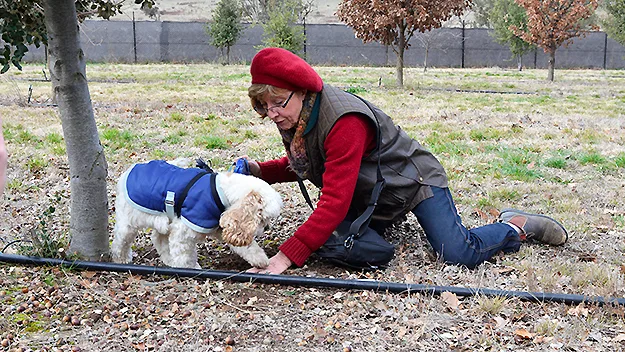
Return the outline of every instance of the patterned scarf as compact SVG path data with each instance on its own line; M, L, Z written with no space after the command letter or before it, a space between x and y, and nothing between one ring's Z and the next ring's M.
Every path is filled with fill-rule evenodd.
M303 134L306 129L317 94L316 92L308 92L302 104L302 108L297 125L293 128L288 130L279 130L282 137L291 169L302 179L307 179L309 175L309 161L306 152L305 142Z

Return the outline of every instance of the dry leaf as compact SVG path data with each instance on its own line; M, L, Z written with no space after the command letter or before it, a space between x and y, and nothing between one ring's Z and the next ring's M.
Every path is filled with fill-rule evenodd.
M522 313L515 314L512 319L512 321L517 321L524 320L526 316L526 313L520 312Z
M250 306L255 304L258 300L258 297L256 296L252 296L254 297L249 298L248 303L247 301L246 305Z
M476 208L474 211L481 219L486 221L490 219L489 218L488 214L479 209Z
M577 316L587 316L589 310L582 305L584 304L581 304L573 308L571 308L566 312L570 315Z
M526 329L518 329L514 332L516 336L517 336L524 339L531 339L537 334L528 332Z
M93 277L98 273L94 271L85 271L81 273L82 276L89 279L93 278Z
M145 350L146 348L145 343L141 342L140 343L134 344L132 344L133 347L138 350Z
M625 341L625 334L620 334L616 336L611 340L614 342L620 342Z
M80 280L79 282L84 288L88 289L92 287L93 285L93 283L87 280Z
M451 293L451 292L446 291L442 293L441 294L441 300L446 303L449 308L453 309L457 309L460 303L455 293Z
M508 322L508 320L504 318L500 317L496 317L494 318L495 322L495 329L500 329L505 326Z
M516 270L514 267L506 266L507 267L493 269L493 272L496 274L506 274L512 272Z
M377 301L374 306L378 309L384 311L388 309L388 308L384 302L380 301Z
M589 253L581 253L578 258L582 262L595 262L597 261L597 257L593 254Z

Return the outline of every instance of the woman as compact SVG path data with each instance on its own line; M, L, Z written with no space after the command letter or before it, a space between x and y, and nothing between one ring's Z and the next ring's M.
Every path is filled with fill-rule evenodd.
M554 245L564 244L568 238L566 230L556 221L546 216L527 213L512 209L501 211L500 222L469 230L462 225L448 188L447 177L443 168L436 158L394 124L386 114L375 107L377 118L365 102L356 96L323 83L319 75L302 59L286 50L278 48L266 48L256 54L251 64L252 83L248 90L252 105L257 113L272 120L279 129L286 151L286 157L261 163L248 159L251 173L271 183L296 181L298 177L309 180L321 189L321 195L312 214L280 248L266 269L252 269L248 271L280 274L292 265L302 266L308 257L325 243L339 223L349 214L360 214L366 208L376 177L378 154L386 184L380 196L371 224L379 228L401 218L410 211L414 213L434 250L447 263L460 264L472 268L490 258L499 251L512 252L519 250L521 241L531 238ZM380 131L379 147L376 135L378 127Z

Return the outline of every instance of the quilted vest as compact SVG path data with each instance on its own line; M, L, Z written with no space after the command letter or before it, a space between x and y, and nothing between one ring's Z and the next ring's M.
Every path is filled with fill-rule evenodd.
M360 214L366 209L377 178L377 163L379 154L382 174L385 179L386 184L380 196L372 219L380 221L394 221L412 210L419 202L432 196L431 188L425 186L448 187L448 180L443 167L435 157L415 140L410 137L381 110L370 104L376 113L378 121L366 103L356 96L329 85L324 85L316 103L319 107L317 117L311 116L310 120L315 125L308 128L305 135L306 147L310 165L310 181L318 187L323 187L322 178L326 156L324 148L325 139L338 119L347 113L358 113L368 117L376 128L380 129L381 139L379 145L367 156L363 159L350 209Z
M135 164L125 178L126 199L132 206L146 213L159 215L166 211L165 202L168 192L174 192L176 201L187 185L197 174L205 171L198 168L181 168L168 163L162 160L155 160L144 164ZM201 233L208 233L218 226L220 217L225 208L217 191L216 174L210 172L197 180L189 190L181 208L180 215L181 220L192 229Z

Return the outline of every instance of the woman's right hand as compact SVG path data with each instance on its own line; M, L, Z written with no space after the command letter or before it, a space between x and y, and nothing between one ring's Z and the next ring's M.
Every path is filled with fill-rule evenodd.
M248 163L249 169L251 174L256 177L260 178L261 176L261 172L260 167L257 161L254 160L249 158L249 156L245 155L242 156L238 158L240 159L241 158L245 159Z

